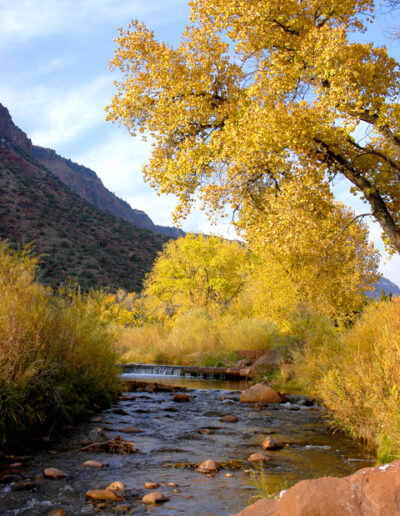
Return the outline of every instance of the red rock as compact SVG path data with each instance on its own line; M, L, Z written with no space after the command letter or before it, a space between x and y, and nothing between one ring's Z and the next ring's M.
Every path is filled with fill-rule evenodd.
M155 491L155 492L147 494L142 498L142 502L146 504L156 504L165 502L169 500L169 497L168 497L162 493L157 491Z
M173 401L176 402L189 402L190 400L190 396L187 394L180 393L176 393L173 398Z
M240 398L240 402L251 403L261 403L265 404L272 403L279 403L284 402L286 398L281 394L265 384L260 383L252 386L249 389L242 391Z
M60 470L56 468L47 468L45 469L44 470L44 475L46 478L53 479L59 479L64 478L68 475L67 474Z
M214 431L208 428L200 428L199 431L200 434L204 434L209 435L214 434Z
M166 486L167 487L174 488L178 487L178 484L174 482L169 482L165 484Z
M234 423L239 421L239 419L234 415L226 415L220 418L221 423L222 422L227 422Z
M283 443L272 437L266 437L261 445L263 449L268 450L273 450L280 449L284 447L284 443Z
M67 512L63 509L55 509L51 511L50 516L66 516L67 514Z
M246 508L239 513L231 516L279 516L278 508L279 500L273 499L262 499ZM315 513L311 513L304 516L317 516Z
M388 465L362 469L352 475L342 478L331 477L301 481L281 495L280 500L262 500L242 511L234 516L394 516L400 514L400 461L398 460Z

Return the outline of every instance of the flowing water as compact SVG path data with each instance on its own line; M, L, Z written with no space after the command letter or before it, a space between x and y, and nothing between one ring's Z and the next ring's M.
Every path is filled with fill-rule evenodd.
M189 388L190 401L185 403L174 402L172 392L131 392L111 409L97 414L102 420L84 423L69 432L48 450L43 450L25 459L23 468L16 471L24 480L36 477L37 485L32 491L15 491L5 484L0 484L0 515L45 515L58 508L63 508L68 515L89 514L109 515L123 513L143 515L227 516L244 508L257 493L250 473L249 455L262 451L260 446L267 433L275 432L274 437L287 443L283 449L269 452L270 460L264 467L264 477L271 490L278 489L304 479L330 475L344 476L371 464L357 445L339 434L331 435L323 421L320 407L292 403L272 404L260 409L239 402L239 382L230 382L170 377L140 376L134 375L134 379L145 379ZM140 452L124 456L80 450L82 442L94 427L100 427L111 437L120 436L135 443ZM125 501L104 506L86 503L84 497L87 490L105 488L111 481L123 481L127 489ZM154 481L161 485L159 489L171 499L159 506L145 506L140 499L147 491L142 487L145 481ZM208 476L195 472L195 465L212 458L225 466L216 475ZM43 469L54 466L68 474L67 478L59 480L40 479ZM89 470L81 465L89 459L109 464L104 469ZM220 416L234 413L240 421L234 423L220 422ZM142 431L133 435L124 431L124 427L135 425ZM200 434L199 429L211 429L211 434ZM113 412L116 408L122 408L126 415ZM170 482L177 483L177 487L165 487Z

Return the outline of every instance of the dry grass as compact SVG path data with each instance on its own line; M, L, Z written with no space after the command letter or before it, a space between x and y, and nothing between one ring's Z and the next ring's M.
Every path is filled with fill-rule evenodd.
M113 346L115 338L108 325L100 320L102 294L84 296L76 292L68 292L57 296L34 280L36 261L30 257L28 252L13 252L6 243L0 243L0 445L10 439L32 431L45 424L51 427L57 422L70 420L86 411L95 403L106 405L119 390L119 382L115 368L116 355Z
M136 362L193 365L207 365L212 366L229 365L239 358L234 351L245 350L262 350L280 346L282 338L274 325L262 319L237 319L229 315L212 315L202 310L196 310L182 315L166 326L159 324L149 324L142 327L125 329L120 339L119 348L124 362Z

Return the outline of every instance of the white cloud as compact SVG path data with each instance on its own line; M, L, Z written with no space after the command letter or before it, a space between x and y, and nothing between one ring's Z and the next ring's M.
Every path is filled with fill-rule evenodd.
M112 84L110 75L104 75L69 88L65 87L53 88L45 86L35 86L30 89L14 90L0 85L0 97L4 103L10 110L11 114L17 121L20 116L23 120L28 112L31 120L31 127L21 127L28 133L34 144L55 148L61 145L65 145L79 138L79 135L99 124L103 124L105 116L104 107L111 96Z

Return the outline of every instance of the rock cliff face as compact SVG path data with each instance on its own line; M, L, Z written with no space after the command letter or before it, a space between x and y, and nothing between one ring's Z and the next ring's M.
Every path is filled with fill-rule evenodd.
M108 287L112 289L123 288L129 291L139 290L144 276L150 269L157 253L168 238L145 228L139 228L105 210L101 210L77 194L34 158L31 143L26 134L14 125L7 110L0 105L0 238L9 240L14 246L32 243L34 253L40 256L39 276L42 282L55 287L65 284L71 278L75 278L82 287ZM101 182L93 172L82 167L88 185L92 184L100 189ZM60 173L67 167L54 152L53 159L58 165Z
M28 156L32 156L32 143L25 133L14 124L7 108L0 104L0 142L4 143L8 142L14 145L20 149L20 151Z
M106 189L98 176L91 169L75 163L58 155L54 150L37 146L33 146L33 155L36 160L55 175L81 197L99 208L103 210L109 211L115 215L121 217L135 225L155 231L155 226L149 217L143 211L131 208L128 203L119 198Z

